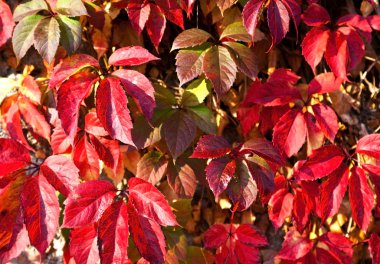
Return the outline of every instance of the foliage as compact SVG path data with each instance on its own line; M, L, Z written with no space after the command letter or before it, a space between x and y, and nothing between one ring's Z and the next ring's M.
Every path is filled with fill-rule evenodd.
M17 73L16 78L0 77L0 264L17 257L29 246L34 246L45 263L59 257L66 263L318 263L357 263L371 260L380 264L380 231L378 227L380 215L380 147L379 52L380 8L377 1L259 0L238 1L234 0L122 0L100 1L63 0L28 0L9 4L0 0L0 54L6 74Z

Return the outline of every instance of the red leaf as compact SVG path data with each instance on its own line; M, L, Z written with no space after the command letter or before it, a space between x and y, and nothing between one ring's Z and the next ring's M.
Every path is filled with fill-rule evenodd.
M329 29L323 26L321 27L317 27L310 30L306 35L301 45L302 47L302 53L305 59L312 69L315 75L316 73L316 66L320 63L327 48L327 43L329 39Z
M279 258L285 260L290 260L294 261L303 257L309 253L312 250L313 246L313 242L307 238L306 237L302 237L297 231L290 231L286 233L285 240L282 245L282 247L277 256Z
M99 259L99 253L97 243L97 233L95 227L92 225L87 226L71 230L70 243L70 253L74 258L76 263L91 264L96 263Z
M31 161L29 151L22 145L16 141L12 139L0 138L0 176L2 176L24 167Z
M132 205L132 203L128 203L128 215L130 231L133 239L140 254L144 258L151 263L157 264L165 262L165 241L164 236L160 227L156 222L150 219L144 217L135 210L139 210Z
M62 156L53 155L48 157L43 163L40 168L41 171L44 176L52 186L66 197L75 190L79 183L79 171L72 160L66 157Z
M19 256L27 247L30 244L27 231L21 220L18 224L23 228L16 234L13 236L14 243L12 243L10 247L6 248L7 249L0 250L0 263L10 263L7 261L10 261L15 258Z
M347 70L349 54L347 40L344 34L339 31L334 32L330 32L330 36L327 45L325 56L327 62L330 68L335 75L343 80L347 80Z
M338 260L338 263L352 263L353 261L353 246L351 241L342 234L330 232L328 232L324 234L319 238L319 242L324 244L322 248L326 248L326 244L328 247L328 251L326 252L332 256L337 260Z
M117 172L119 162L120 150L118 142L115 140L111 140L104 138L100 137L96 137L92 135L90 135L90 140L99 156L99 157L104 163L107 166L116 174Z
M144 48L139 46L132 46L130 47L125 47L118 49L114 52L112 54L108 59L109 65L116 66L133 66L143 64L154 60L158 60L160 59L150 53Z
M362 39L358 33L353 29L349 27L340 27L338 30L345 36L347 43L348 52L347 57L348 55L347 62L347 70L351 70L355 68L361 61L363 57L365 54L365 45Z
M330 142L334 142L334 140L339 128L338 119L333 109L328 106L324 104L318 103L320 104L313 105L312 107L314 114L315 117L321 128L321 129L326 137Z
M165 199L165 196L159 191L150 183L138 178L132 178L128 180L129 190L129 203L132 203L134 208L143 216L153 220L159 224L165 226L174 226L178 225L174 215L168 203Z
M283 115L277 123L274 128L273 136L273 140L274 146L278 148L281 152L286 154L289 157L297 153L305 142L307 131L306 122L303 115L302 111L298 109L288 111L284 116Z
M308 92L309 96L310 96L315 93L316 93L320 94L333 92L339 89L341 84L342 84L342 80L340 78L336 78L334 74L331 72L326 72L328 73L323 73L318 75L311 81L309 85Z
M327 145L313 151L311 155L310 155L305 163L303 163L301 167L297 169L295 173L295 177L300 180L314 180L322 178L328 175L338 168L341 163L345 157L340 148L334 145Z
M132 139L131 133L132 125L132 121L127 106L128 100L124 90L120 83L118 79L114 77L107 77L101 81L96 94L96 108L98 117L104 127L107 131L113 138L117 139L126 144L134 146Z
M217 224L213 224L204 234L205 248L211 248L209 249L217 248L221 246L226 242L230 235L229 234L230 225Z
M70 140L61 126L60 122L58 122L59 124L53 130L53 132L51 136L51 142L50 142L52 150L53 150L53 154L60 154L68 152L72 152L71 151L72 148Z
M339 208L344 196L347 189L349 172L345 164L340 164L342 165L329 176L326 181L322 183L320 190L320 204L322 223L324 223L327 218L333 216L338 212Z
M289 69L281 68L277 69L269 76L267 82L269 82L281 80L289 83L295 85L297 82L301 77L297 75Z
M267 11L267 16L269 28L272 36L272 46L279 43L285 36L286 34L289 30L289 19L290 21L288 10L287 10L285 5L279 0L271 0L269 3Z
M147 153L138 161L137 166L137 168L136 177L140 178L151 183L153 185L154 185L160 181L161 179L166 173L168 165L168 161L163 154L157 151L151 151Z
M304 198L303 194L301 190L296 190L295 193L293 201L293 219L294 219L297 230L302 234L309 220L309 216L311 212L311 208L307 206L306 200Z
M61 85L58 91L57 98L57 109L59 117L61 121L62 127L68 136L72 143L73 142L76 135L78 126L79 110L80 106L82 102L89 94L93 86L98 79L98 75L90 72L80 72L71 77Z
M81 69L88 67L100 68L98 61L94 58L88 55L84 54L76 54L66 58L59 63L59 64L55 66L49 82L49 89L56 87L61 85L63 81Z
M76 191L69 196L65 201L65 205L66 205L64 214L63 227L71 228L76 227L82 227L93 223L98 221L101 217L104 211L108 208L112 201L115 196L116 190L112 184L106 181L98 180L89 181L79 185Z
M100 257L102 263L124 263L128 257L127 255L128 239L129 234L128 231L128 216L127 207L123 200L118 200L120 201L114 203L109 207L108 207L99 221L99 225L98 230L99 234L99 238L98 242L100 250Z
M240 122L241 128L244 135L247 135L255 125L259 122L260 114L260 106L258 105L249 106L245 107L243 102L240 106L237 113L238 119Z
M137 31L140 35L150 15L150 4L142 0L137 0L135 1L129 1L128 4L126 11L127 9L128 16L135 31Z
M19 88L19 92L24 95L28 98L35 104L37 104L37 105L41 103L41 92L39 87L36 81L32 76L28 75L24 77L22 81L22 85Z
M327 10L319 4L314 3L310 5L309 5L302 15L302 18L305 24L309 26L320 26L326 24L330 22L330 16Z
M277 164L280 165L284 165L284 163L283 159L278 153L271 142L263 138L252 138L244 143L241 151L245 152L247 150L252 152L266 160Z
M372 259L372 263L377 264L379 264L380 262L380 238L378 234L373 233L370 238L369 241L369 251Z
M368 43L371 43L372 36L371 35L372 30L371 26L369 22L369 18L368 17L366 18L361 16L357 14L349 14L339 18L337 22L338 25L345 25L350 26L356 29L360 35L364 37Z
M98 179L100 167L99 162L99 157L94 147L87 139L85 134L78 142L73 151L73 160L76 166L79 170L80 175L82 179L87 180L94 180Z
M376 159L380 159L380 134L373 134L362 137L357 143L356 152L356 153L363 154L373 157Z
M18 106L18 105L15 101L10 107L5 118L6 124L6 128L11 138L20 142L26 148L30 150L33 150L29 145L24 135L21 123L21 118Z
M10 8L6 2L0 1L0 29L1 27L0 34L0 47L3 46L12 35L13 27L14 29L15 24L12 17L12 12Z
M183 30L184 30L183 19L182 11L179 7L176 0L155 0L155 1L161 10L164 14L166 18L174 24L178 26Z
M258 247L267 246L268 242L266 238L253 228L252 225L246 224L244 224L239 226L236 230L236 236L239 241L251 246Z
M242 13L244 26L246 27L247 31L252 37L253 40L255 34L255 30L257 26L258 20L265 1L261 0L250 0L244 7L244 8Z
M122 69L114 72L111 74L119 78L121 82L127 93L131 95L147 119L152 119L153 111L156 105L155 100L154 93L154 89L149 80L142 74L136 71L130 70L126 70Z
M107 131L104 128L97 116L96 111L90 111L85 117L85 126L84 128L86 132L95 136L104 137L109 135Z
M224 137L220 136L208 135L204 135L198 142L196 147L191 157L194 158L201 158L205 159L212 158L217 158L222 156L226 154L231 150L231 146L230 144Z
M375 30L380 31L380 15L373 15L368 17L367 18L367 19L371 27Z
M355 166L351 170L351 175L349 179L349 193L350 203L352 210L352 216L355 221L362 230L366 231L370 222L371 218L371 211L373 207L374 203L374 196L370 187L367 181L366 175L363 169Z
M230 160L226 157L216 159L212 160L207 166L205 172L206 170L206 178L208 182L210 188L213 192L217 199L221 193L226 190L227 187L235 172L236 164L235 160Z
M362 168L369 174L371 181L372 182L374 186L374 190L376 194L376 204L377 206L375 207L374 216L377 217L380 215L380 171L380 167L370 164L362 164Z
M197 28L193 28L184 31L179 34L175 39L172 46L171 51L178 49L186 48L190 47L194 47L202 44L212 37L209 33L203 30Z
M304 115L307 127L307 146L308 154L310 154L310 151L313 150L320 148L323 144L325 140L325 136L321 128L314 115L309 112L305 112Z
M60 211L59 206L58 199L53 188L41 174L37 176L30 177L25 184L23 191L21 195L22 204L24 212L25 222L28 232L31 244L39 251L41 255L44 254L55 234L59 225L59 215Z
M219 98L229 90L233 84L236 77L237 67L227 48L221 46L215 45L207 50L204 56L203 62L202 69L207 79L211 81L216 93Z
M166 25L166 19L164 15L158 7L154 4L150 4L150 14L148 19L146 23L146 27L148 35L157 50L160 43L164 33Z
M288 189L281 189L274 193L269 201L268 205L269 207L269 217L276 229L279 229L283 224L285 220L285 218L291 216L292 211L293 207L293 198L294 200L293 194L288 191Z

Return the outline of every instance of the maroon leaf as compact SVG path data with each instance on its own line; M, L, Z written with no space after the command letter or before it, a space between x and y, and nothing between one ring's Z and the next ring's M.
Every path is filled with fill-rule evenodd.
M202 74L202 69L203 59L205 54L205 50L209 46L201 46L196 48L190 49L184 49L179 51L176 56L176 69L178 77L180 81L180 86L188 82Z
M171 51L178 49L186 48L190 47L194 47L202 44L212 37L209 33L203 30L197 28L193 28L184 31L179 34L175 39L172 46Z
M160 181L161 179L166 173L168 165L168 161L165 156L161 153L157 151L151 151L147 153L139 160L137 164L137 168L136 177L140 178L151 183L153 185L154 185Z
M332 142L334 142L335 137L339 128L338 119L333 109L326 105L320 103L318 104L312 106L312 107L314 114L315 117L321 128L321 129L326 137L328 139Z
M40 168L41 172L52 186L57 190L67 197L71 193L72 193L79 184L79 171L72 160L66 157L62 156L53 155L48 157L43 163Z
M315 75L316 73L316 66L320 63L327 48L327 43L329 39L329 29L323 26L321 27L317 27L310 30L306 35L301 45L302 47L302 53L305 59L312 69Z
M99 229L98 227L99 237L98 242L100 250L100 258L102 263L124 263L127 258L128 236L129 236L128 229L128 216L127 207L123 200L118 200L120 201L114 203L109 207L106 210L99 221Z
M327 253L340 263L352 263L353 261L353 253L352 242L342 234L330 232L328 232L324 234L319 238L319 242L324 244L323 246L325 249L327 244L328 249ZM323 259L320 260L323 262ZM318 247L317 250L319 249Z
M315 3L313 3L306 9L302 15L302 18L305 24L309 26L320 26L326 24L330 22L330 16L326 9L320 5Z
M291 193L286 189L281 189L274 193L269 201L268 205L269 207L269 217L276 229L279 229L283 224L285 220L285 218L291 216L291 214L293 207L293 200L294 198L292 193Z
M131 66L143 64L154 60L158 60L160 59L156 57L150 53L144 48L139 46L133 46L131 47L125 47L118 49L114 52L112 54L109 58L108 63L109 61L109 65L118 66Z
M247 141L243 144L241 152L246 150L251 151L257 155L268 161L281 165L285 165L283 159L278 153L275 148L274 148L272 143L263 138L254 138Z
M204 135L198 142L196 147L191 157L194 158L201 158L205 159L212 158L217 158L222 156L226 154L231 150L231 146L230 144L224 137L220 136L208 135Z
M274 146L278 148L281 152L286 154L289 157L297 153L305 142L307 131L306 123L302 111L298 109L288 111L284 116L283 115L277 123L274 128L273 136L273 140Z
M237 239L238 240L246 244L251 245L257 247L267 246L268 242L266 238L253 228L252 225L244 224L242 225L241 225L236 229L236 233Z
M64 205L66 205L65 210L63 223L63 227L71 228L76 227L82 227L93 223L98 221L101 217L104 211L108 208L112 201L115 196L116 190L112 184L106 181L98 180L89 181L79 185L74 194L73 192L66 200Z
M215 90L219 98L228 91L231 87L236 77L237 67L227 48L220 46L215 45L207 50L204 56L202 68L205 75L212 83Z
M220 247L221 246L226 242L229 237L229 227L228 225L218 224L214 224L205 232L204 236L205 244L205 248L211 248L211 249Z
M26 182L21 196L22 204L24 212L25 222L28 232L31 244L43 255L54 237L58 227L59 213L59 203L53 188L41 174L34 177L30 177Z
M193 141L196 134L196 125L194 121L191 116L186 111L179 110L174 113L164 124L162 128L163 135L168 146L170 152L174 159L178 158L187 148L191 143Z
M208 182L210 188L213 192L216 198L226 189L235 172L236 164L235 160L230 160L226 157L216 159L212 160L207 166L205 172L206 170L206 178Z
M258 20L265 1L261 0L250 0L244 7L244 8L242 13L244 26L246 27L247 31L252 37L252 40L255 34L255 30L257 26Z
M120 154L120 150L118 142L115 140L111 140L104 138L100 137L96 137L92 135L90 135L90 139L99 157L104 163L107 166L116 174L117 172L119 161Z
M282 1L278 0L271 0L269 3L267 11L268 23L269 27L272 37L272 46L279 43L285 36L286 34L289 30L289 20L290 20L288 11Z
M285 260L289 260L294 261L303 257L309 253L312 250L313 246L313 242L307 238L306 237L302 237L297 231L288 231L285 237L285 241L283 242L282 247L277 256L279 258Z
M78 142L73 151L73 160L76 166L79 170L80 175L82 179L87 180L94 180L98 179L100 172L99 157L93 145L88 141L86 136L83 136Z
M138 178L132 178L128 181L129 189L129 203L132 203L134 208L138 209L139 214L143 216L153 220L159 224L165 226L173 226L178 225L174 215L169 206L163 194L162 194L150 183Z
M365 54L365 45L362 39L358 33L353 29L349 27L339 27L339 32L343 34L345 36L347 44L348 51L347 56L347 70L351 70L355 68L361 61L363 57ZM335 71L334 74L338 75Z
M155 264L164 263L165 261L165 243L164 236L160 227L156 222L150 219L144 217L138 213L136 208L130 203L128 203L128 215L130 231L133 239L141 256L151 263Z
M6 2L1 1L0 4L0 29L1 27L0 34L0 47L3 46L12 35L13 27L14 29L15 24L12 18L12 12L10 8Z
M113 138L117 139L126 144L134 146L132 139L131 133L132 125L132 121L127 106L128 100L124 90L120 83L118 79L114 77L107 77L101 81L96 94L96 108L98 117L101 122L106 130Z
M301 167L296 170L295 175L297 179L302 180L314 180L319 179L328 175L338 168L341 163L345 157L340 148L334 145L327 145L313 151L311 155L310 155L305 163Z
M351 175L349 179L349 193L350 203L352 210L352 216L355 221L362 230L366 231L370 222L371 218L371 211L373 207L374 203L374 197L371 189L367 181L367 178L364 170L356 166L351 169Z
M306 201L301 190L296 190L295 193L293 201L293 219L295 222L296 227L298 232L302 233L306 227L307 224L309 220L309 216L311 212L311 208L308 206Z
M90 72L80 72L71 77L61 85L58 91L57 100L57 110L61 121L62 127L72 142L74 142L75 134L76 136L78 126L79 110L80 106L82 102L89 94L94 84L98 79L97 75Z
M363 154L373 157L377 159L380 159L380 134L373 134L362 137L357 143L356 152L356 153Z
M256 199L258 191L257 185L249 171L248 167L245 161L237 162L235 171L236 179L233 181L231 181L227 189L228 196L234 205L238 205L236 210L243 211L250 207Z
M183 162L176 161L175 165L169 167L167 176L167 180L170 186L179 197L184 198L192 198L195 192L197 185L197 178L194 171L190 165Z
M97 242L97 233L95 227L92 225L74 229L71 230L70 243L70 252L77 264L78 263L89 264L96 263L99 259L99 252Z
M338 212L339 208L344 196L347 189L349 172L346 166L343 164L329 176L326 181L322 183L320 191L320 204L322 223L329 217L333 216Z
M30 155L28 150L22 145L16 141L12 139L0 138L0 176L2 176L24 167L30 162Z
M61 85L63 81L78 71L84 68L89 67L100 68L98 61L94 58L88 55L84 54L75 54L75 55L68 57L63 60L57 65L55 66L49 82L49 87L50 89Z
M380 238L378 234L373 233L370 238L369 241L369 250L372 260L373 263L375 264L379 264L380 262Z
M149 80L142 74L136 71L130 70L126 70L122 69L114 72L111 74L118 77L128 94L130 94L136 102L147 119L152 119L153 111L156 105L155 102L154 89Z

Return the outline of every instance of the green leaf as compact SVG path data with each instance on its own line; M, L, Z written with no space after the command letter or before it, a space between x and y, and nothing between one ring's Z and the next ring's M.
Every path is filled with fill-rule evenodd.
M80 22L76 19L61 15L57 15L59 16L56 16L57 21L58 21L61 34L61 39L60 41L62 45L70 55L72 53L80 46L82 34L82 28Z
M34 45L37 50L44 59L50 64L54 58L56 52L59 44L60 34L59 24L55 18L43 18L38 24L34 32Z
M252 38L248 33L242 22L237 22L230 24L225 28L220 36L221 41L224 38L229 38L237 41L250 42L252 41Z
M236 42L224 42L223 44L229 47L236 56L233 56L234 60L237 65L238 69L250 78L254 80L257 76L258 72L258 66L256 57L255 53L251 49L244 45Z
M181 104L184 106L195 106L201 104L210 93L211 89L211 85L209 81L205 79L201 78L203 79L198 79L194 81L190 84L188 86L185 90L182 96Z
M177 104L177 101L173 93L166 87L159 84L153 84L155 91L155 93L156 107L160 109L167 108L172 108L173 105Z
M203 61L203 71L208 79L212 82L214 88L216 93L219 98L229 90L233 84L236 77L237 69L236 63L231 56L230 52L224 47L215 45L208 50L205 55Z
M207 107L203 105L197 105L199 106L194 106L187 109L189 113L192 117L197 126L204 132L207 134L215 134L216 132L216 122L215 117L212 111Z
M13 18L15 22L19 21L28 16L36 14L39 12L43 10L49 10L48 6L44 0L28 0L23 2L17 6L13 14Z
M75 16L88 15L87 11L84 5L81 0L58 0L55 8L56 12L57 12L62 15L71 16Z
M26 17L19 22L16 26L14 30L12 39L13 49L18 60L25 56L26 53L33 44L34 38L34 32L36 28L38 23L45 17L40 15L32 15L27 17Z

